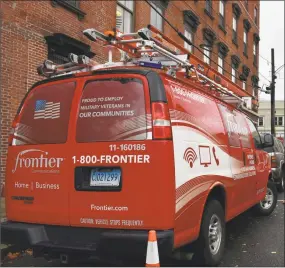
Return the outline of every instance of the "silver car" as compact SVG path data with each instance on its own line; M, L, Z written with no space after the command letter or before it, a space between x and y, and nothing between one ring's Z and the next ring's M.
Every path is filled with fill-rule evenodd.
M284 144L278 139L274 137L274 143L273 147L269 147L262 149L264 150L269 153L269 154L271 158L272 174L272 178L275 183L276 183L277 189L279 192L283 192L285 187L285 173L284 152ZM261 138L263 139L264 135L261 134Z

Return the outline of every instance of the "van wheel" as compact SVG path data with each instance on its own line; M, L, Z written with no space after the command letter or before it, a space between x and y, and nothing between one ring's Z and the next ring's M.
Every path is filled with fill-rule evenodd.
M225 244L225 218L224 211L219 201L215 200L210 200L207 204L203 215L199 239L194 243L194 252L193 261L196 265L215 266L219 264L222 258L224 250Z
M279 184L277 184L277 188L278 192L282 193L283 191L284 193L285 184L284 186L285 182L285 174L283 174L281 180Z
M255 214L262 216L267 216L271 214L275 208L277 203L277 197L278 195L275 183L269 180L267 186L266 195L264 199L254 206L254 210Z

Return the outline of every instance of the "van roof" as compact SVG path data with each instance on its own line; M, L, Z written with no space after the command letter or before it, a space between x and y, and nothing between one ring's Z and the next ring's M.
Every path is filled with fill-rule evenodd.
M50 61L46 61L38 67L38 73L42 75L50 77L55 76L54 78L42 81L42 83L74 77L115 73L138 73L144 75L160 72L170 76L174 79L180 79L184 82L192 85L206 93L233 107L241 110L258 118L258 114L251 110L247 106L256 101L253 96L246 91L242 90L239 86L203 62L184 48L170 39L158 30L149 24L148 27L140 29L138 32L124 34L117 31L108 31L104 34L94 29L88 29L83 31L84 35L93 41L101 40L109 49L109 62L100 65L84 55L69 54L70 62L62 65L57 65ZM112 48L118 49L123 52L120 62L113 62L112 57ZM155 72L150 72L150 69L155 70ZM180 54L182 52L187 54Z

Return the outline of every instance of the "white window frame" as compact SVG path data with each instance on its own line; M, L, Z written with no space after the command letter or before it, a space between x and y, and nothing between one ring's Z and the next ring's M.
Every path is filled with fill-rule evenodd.
M237 31L237 19L235 15L233 15L233 23L232 27L233 25L233 29L236 33Z
M245 28L244 27L243 35L244 49L244 53L248 54L247 53L248 39L248 34Z
M119 9L123 10L122 11L122 15L121 13L122 19L122 26L118 29L124 33L129 33L133 31L134 23L134 0L119 0L118 2L117 0L116 17L117 20L118 10ZM128 14L130 19L129 22L127 21L128 17ZM127 24L128 23L130 24Z
M222 74L224 73L224 57L223 56L219 54L218 57L218 72Z
M185 25L185 31L184 33L186 38L188 38L191 42L193 45L194 41L194 35L193 31L190 27L190 26ZM188 44L187 42L184 42L184 48L185 48L191 52L192 54L193 52L193 46Z
M275 125L276 126L280 127L280 126L284 126L284 117L282 116L275 116L275 123L274 121ZM279 123L279 119L282 118L282 121L281 119L282 124L280 125Z
M254 21L256 24L257 26L258 24L258 9L255 5L254 10Z
M162 32L163 32L163 20L161 16L151 7L150 20L150 24L154 26L156 28ZM154 5L156 9L157 9L159 13L163 14L163 10L162 7L158 6L156 3L152 2L152 5ZM159 0L158 2L160 2Z
M206 48L204 48L203 51L204 54L203 57L204 62L210 65L211 52Z
M254 64L257 64L257 45L254 41L253 46L253 54Z
M232 82L235 83L236 83L236 70L233 66L232 68Z
M237 44L237 38L238 40L237 35L238 20L235 14L233 14L232 26L233 34L233 39ZM235 37L234 35L235 33Z
M225 4L224 0L220 0L219 3L219 12L220 20L222 21L220 21L223 27L225 26Z
M246 90L246 82L244 81L242 81L242 86L243 90Z
M260 116L258 119L258 127L263 127L264 125L264 116ZM260 120L262 117L262 124L260 124Z
M218 1L220 2L219 5L219 14L221 14L224 18L225 12L225 4L223 0Z

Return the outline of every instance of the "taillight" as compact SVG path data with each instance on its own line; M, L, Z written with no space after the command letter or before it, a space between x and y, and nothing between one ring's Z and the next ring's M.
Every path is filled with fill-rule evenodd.
M170 117L169 113L168 106L166 103L160 102L154 102L153 101L152 106L153 134L153 139L172 139L172 134Z
M271 166L272 168L276 168L277 166L276 156L274 155L272 155L271 158Z
M16 129L17 123L18 125L18 120L19 118L17 114L12 123L12 125L10 131L10 133L8 139L8 144L9 146L12 145L13 140L14 138L14 134Z

